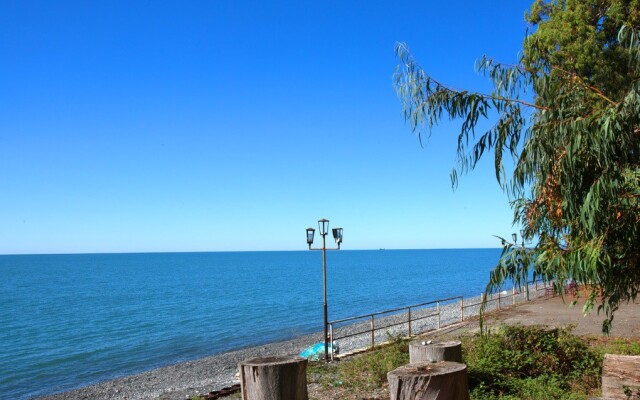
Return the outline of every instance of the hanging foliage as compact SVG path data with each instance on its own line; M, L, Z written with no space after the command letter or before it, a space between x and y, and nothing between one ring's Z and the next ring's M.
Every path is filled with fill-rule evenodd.
M608 334L615 311L620 304L636 298L640 284L640 0L584 0L546 1L540 0L533 3L525 17L530 25L530 32L523 41L522 55L516 65L505 65L483 56L476 68L491 80L494 88L490 94L455 90L437 81L421 68L405 44L395 45L399 64L394 77L394 86L403 104L404 118L422 141L443 118L461 121L457 150L457 164L451 173L452 185L456 187L460 176L472 170L483 156L492 152L497 180L511 198L515 225L523 226L523 235L528 240L536 239L529 248L503 240L502 258L490 275L487 293L498 291L507 279L523 286L531 275L555 282L559 290L569 279L585 285L589 291L583 311L587 313L596 305L604 314L603 331ZM480 119L492 119L492 127L482 132L476 132ZM504 156L514 159L514 168L507 175L503 161Z

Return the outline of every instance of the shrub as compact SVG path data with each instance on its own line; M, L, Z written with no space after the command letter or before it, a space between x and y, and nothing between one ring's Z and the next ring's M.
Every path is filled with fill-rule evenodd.
M510 398L537 399L570 399L584 397L599 386L601 371L601 359L584 341L570 333L570 329L556 329L550 330L537 327L515 326L503 326L500 333L483 337L478 336L466 339L463 347L465 361L468 365L469 383L474 399Z

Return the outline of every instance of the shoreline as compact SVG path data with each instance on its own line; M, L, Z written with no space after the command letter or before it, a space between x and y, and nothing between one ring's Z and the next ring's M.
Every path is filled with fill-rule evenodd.
M119 399L136 400L159 399L163 400L183 399L221 389L239 383L235 378L238 364L245 359L262 356L287 355L298 355L303 349L322 340L323 332L318 332L301 336L288 340L240 349L161 367L140 373L102 382L72 390L33 398L39 400L86 399ZM376 319L376 323L375 344L381 344L387 340L390 335L406 335L408 330L407 313L401 312ZM436 307L426 307L412 311L412 332L418 334L436 330L438 322L436 317L432 316L415 321L416 318L433 314ZM371 335L369 331L347 338L337 340L341 353L358 351L370 347ZM440 311L441 329L460 321L460 302L453 302L442 305ZM363 321L341 326L335 329L334 334L338 336L361 332L369 327L369 321ZM465 306L464 319L478 315L479 306ZM478 303L482 297L476 296L464 300L466 304ZM486 311L491 311L497 308L497 303L492 301ZM539 297L539 293L530 290L531 299ZM520 293L518 303L522 303L524 295Z
M306 347L322 339L322 332L298 337L293 339L240 349L204 357L195 360L181 362L135 374L101 382L68 391L32 398L36 400L93 399L183 399L200 394L204 394L230 386L236 383L235 378L238 363L248 358L270 355L288 355L297 354Z

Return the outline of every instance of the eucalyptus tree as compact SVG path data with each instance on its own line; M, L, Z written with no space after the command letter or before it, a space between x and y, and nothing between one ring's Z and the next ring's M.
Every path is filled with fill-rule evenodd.
M511 200L515 225L523 226L523 235L534 243L526 248L502 239L503 249L500 261L490 274L487 292L493 292L509 279L522 286L530 274L555 282L558 292L568 279L589 285L589 289L583 312L590 312L595 305L604 313L603 332L608 333L616 310L620 304L636 299L640 283L640 0L537 0L524 15L529 27L517 64L508 66L485 56L477 62L477 69L493 82L492 93L456 90L438 81L422 69L405 44L397 44L395 49L399 62L394 78L394 86L403 104L404 117L422 142L443 119L459 120L457 161L451 173L452 185L456 187L460 176L472 170L483 156L493 156L496 178ZM513 167L505 168L504 157L513 158ZM489 119L488 129L479 130L480 121Z

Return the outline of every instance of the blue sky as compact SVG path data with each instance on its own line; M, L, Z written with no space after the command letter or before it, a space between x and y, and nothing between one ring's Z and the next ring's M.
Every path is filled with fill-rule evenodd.
M266 250L300 250L306 248L304 230L323 217L344 228L344 249L498 247L496 235L509 236L514 230L508 200L496 183L490 158L462 180L456 192L450 188L449 173L455 161L456 123L439 126L423 148L404 122L391 78L397 63L393 50L396 41L406 42L423 67L439 80L458 88L489 90L488 81L474 71L474 62L484 54L505 62L515 62L527 26L522 18L529 1L453 2L401 1L248 2L244 1L140 2L118 1L2 1L0 11L0 254L44 253Z

